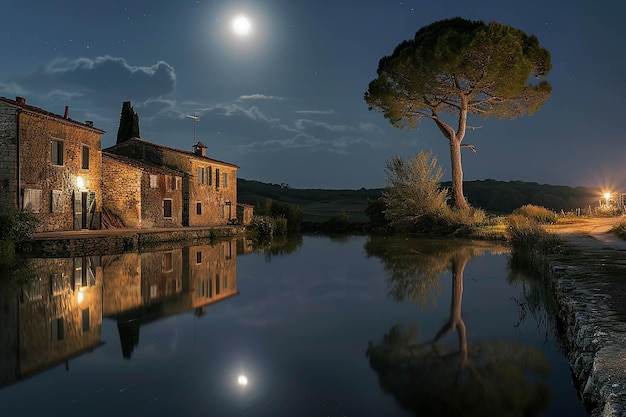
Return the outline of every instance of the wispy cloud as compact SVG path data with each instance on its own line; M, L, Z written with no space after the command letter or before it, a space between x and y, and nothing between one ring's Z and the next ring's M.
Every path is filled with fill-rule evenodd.
M278 96L264 95L265 94L255 93L257 94L243 95L239 96L237 100L239 101L248 100L283 100L283 98Z
M308 114L327 115L334 115L336 110L332 109L328 109L326 110L298 110L294 111L294 113L299 114Z

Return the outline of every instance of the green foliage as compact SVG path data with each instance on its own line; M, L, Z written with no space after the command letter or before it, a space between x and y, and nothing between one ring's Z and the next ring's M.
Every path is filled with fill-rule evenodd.
M432 120L450 144L454 206L465 209L468 205L463 193L463 174L461 160L461 147L468 147L475 152L473 145L461 145L467 130L468 115L476 115L483 118L493 117L513 119L523 115L531 115L546 102L551 92L551 86L545 80L533 85L529 80L545 76L551 68L549 51L539 46L538 39L512 27L494 22L471 21L457 17L435 22L419 30L413 39L402 42L395 49L392 55L381 58L377 70L377 78L371 81L364 97L370 109L382 112L392 125L400 129L417 129L422 119Z
M527 204L513 211L513 215L520 215L528 218L540 224L556 223L556 215L554 212L543 207Z
M265 202L264 213L269 216L276 219L283 219L285 223L284 227L286 231L295 232L300 231L302 220L302 212L299 206L294 204L284 203L273 200L269 198Z
M12 265L15 261L15 245L12 241L8 240L0 240L0 267Z
M117 139L116 143L119 143L125 141L134 137L140 137L139 124L139 118L137 114L134 110L132 106L130 101L123 102L123 103L118 131L117 135Z
M447 204L447 189L440 189L440 182L442 175L442 170L437 165L437 158L430 152L421 152L406 162L398 156L389 159L386 166L387 188L383 193L383 199L386 206L385 215L394 229L401 231L421 231L422 227L431 224L437 224L444 220L449 211Z
M367 206L365 209L365 213L369 220L368 225L368 229L372 231L383 231L389 228L390 226L389 222L385 215L385 212L388 208L384 198L380 197L376 199L367 199Z
M322 223L321 227L322 231L333 233L344 233L349 232L354 230L354 224L350 220L349 215L345 212L341 212Z
M288 233L288 222L287 218L280 216L282 217L272 217L273 227L275 237L276 236L286 236Z
M523 253L537 252L545 255L558 253L562 251L564 243L562 239L555 235L547 232L537 221L519 214L513 214L507 217L508 229L508 239L513 248L514 252Z
M248 227L249 232L254 236L258 238L271 238L274 233L274 224L270 216L256 216L256 215L252 217L250 225Z
M445 112L456 114L463 110L481 117L513 118L535 112L548 98L551 91L550 85L545 80L535 85L528 80L545 76L551 68L549 51L539 46L538 39L512 27L494 22L471 21L457 17L435 22L420 29L413 39L399 43L392 55L381 58L377 72L378 77L370 83L365 99L370 108L381 111L395 127L416 129L422 118L430 118L438 122L437 115Z
M0 240L5 240L13 242L17 248L19 248L30 239L37 227L39 222L33 213L12 208L5 208L0 213Z

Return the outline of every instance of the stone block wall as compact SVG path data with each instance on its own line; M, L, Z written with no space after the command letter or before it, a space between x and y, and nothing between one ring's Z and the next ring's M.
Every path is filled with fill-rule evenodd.
M143 173L139 169L131 167L104 154L103 157L103 163L105 167L102 174L103 178L103 203L107 210L120 219L125 227L134 228L141 228L141 184Z
M19 173L22 198L31 201L30 209L34 210L40 222L37 232L69 230L84 228L99 228L99 224L94 225L89 222L82 224L79 213L84 212L93 203L92 213L96 213L98 219L102 204L102 191L101 184L102 160L99 133L75 123L31 112L23 111L19 117L20 141ZM54 140L62 143L63 162L55 165L51 160L51 145ZM89 158L88 169L83 168L83 146L89 148ZM87 204L80 203L80 193L86 193L90 196ZM78 196L78 206L74 198ZM79 185L79 176L83 182Z
M214 226L227 225L229 219L237 217L237 166L188 152L162 146L139 139L131 139L106 150L135 159L147 161L153 164L184 172L183 185L183 191L182 226Z
M17 163L17 137L18 125L17 108L0 101L0 207L17 207Z

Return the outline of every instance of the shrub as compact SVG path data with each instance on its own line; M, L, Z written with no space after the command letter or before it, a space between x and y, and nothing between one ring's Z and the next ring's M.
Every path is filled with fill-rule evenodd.
M280 217L274 217L272 218L273 226L273 231L275 236L286 236L288 232L288 219L282 216L278 216Z
M563 246L563 240L556 235L546 232L544 228L536 221L520 214L512 214L507 218L508 228L508 237L514 251L523 252L538 252L544 254L552 254L560 252Z
M0 240L7 240L13 242L18 248L27 241L28 241L38 225L38 219L30 212L14 209L9 209L5 208L0 211Z
M556 221L556 215L553 211L549 210L544 207L528 204L514 210L512 214L516 215L520 215L532 220L540 224L555 223Z
M622 219L610 229L610 231L622 239L626 240L626 219Z
M269 216L253 216L249 228L250 232L257 237L262 238L273 237L274 228L273 230L274 224Z

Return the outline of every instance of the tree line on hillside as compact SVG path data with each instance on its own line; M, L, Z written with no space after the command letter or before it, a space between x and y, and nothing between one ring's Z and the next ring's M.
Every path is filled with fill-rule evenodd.
M485 180L468 181L464 183L468 201L472 206L481 208L489 213L507 214L522 206L530 204L545 207L558 212L562 210L566 212L578 209L585 209L590 206L596 207L601 196L600 188L559 186L520 181L500 181L492 179ZM325 200L361 201L374 200L380 197L383 189L379 188L348 190L282 188L280 185L239 178L237 182L239 202L252 205L264 204L266 199L270 199L276 202L295 204L305 207L310 202ZM442 187L447 188L451 187L451 182L442 182Z

